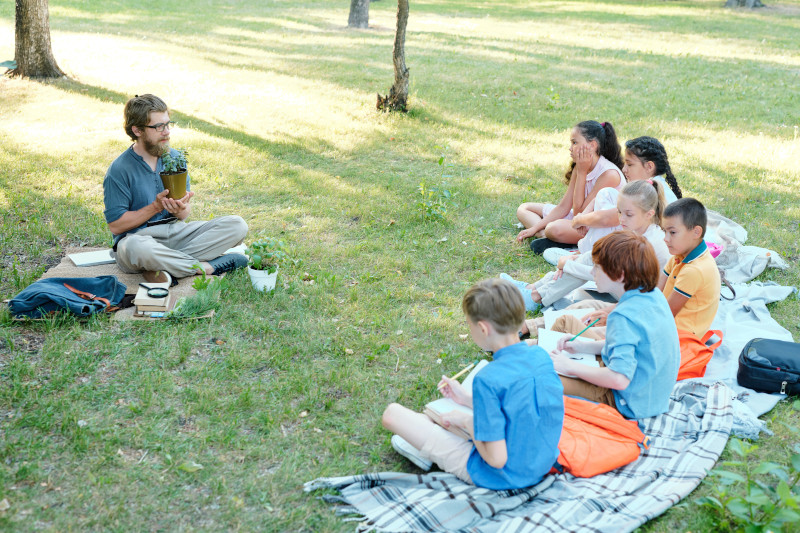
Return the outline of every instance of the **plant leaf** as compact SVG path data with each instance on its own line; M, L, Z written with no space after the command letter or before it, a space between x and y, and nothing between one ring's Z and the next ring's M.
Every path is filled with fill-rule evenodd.
M204 468L202 464L189 460L190 461L185 461L180 464L177 468L178 469L189 473L193 473Z
M742 482L746 481L745 477L737 473L724 470L715 469L710 472L719 477L735 481Z

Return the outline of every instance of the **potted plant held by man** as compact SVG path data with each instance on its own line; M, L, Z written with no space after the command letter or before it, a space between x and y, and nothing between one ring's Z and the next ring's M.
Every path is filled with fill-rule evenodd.
M245 252L249 259L248 270L253 287L257 290L265 292L273 290L276 285L278 266L288 258L283 242L272 238L262 238L255 241L247 248Z
M174 199L181 199L186 195L187 169L187 161L188 151L185 149L176 149L174 155L168 151L164 153L161 157L163 168L160 175L164 188L169 190L167 197Z

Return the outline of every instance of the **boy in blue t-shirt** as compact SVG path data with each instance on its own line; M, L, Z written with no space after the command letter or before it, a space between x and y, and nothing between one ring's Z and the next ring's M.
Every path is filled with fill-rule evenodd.
M665 296L657 287L659 264L652 246L645 238L630 231L618 231L603 237L594 244L592 254L594 265L593 273L598 291L609 293L618 299L618 304L608 316L605 340L572 340L572 334L559 339L558 349L551 354L556 369L563 375L576 376L561 378L565 393L610 405L627 418L636 419L654 416L668 411L669 398L676 381L680 363L680 353L677 329ZM603 367L592 367L572 360L562 350L568 352L581 352L601 355Z
M473 414L455 411L441 416L444 427L455 425L465 430L472 438L465 440L440 426L427 416L394 403L387 407L382 418L383 426L394 433L392 444L397 451L425 470L434 462L441 468L467 482L493 490L524 488L537 484L556 462L564 415L563 388L548 354L539 347L531 347L519 340L517 333L525 315L524 303L518 289L508 281L491 279L476 284L465 294L462 305L473 340L482 349L493 352L493 361L474 375L472 396L455 380L443 376L438 386L444 396L473 409Z

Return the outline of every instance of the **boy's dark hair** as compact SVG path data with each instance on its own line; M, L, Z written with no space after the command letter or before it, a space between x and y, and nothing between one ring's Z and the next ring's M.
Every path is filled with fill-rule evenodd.
M631 231L618 231L605 236L594 243L592 251L592 261L605 272L607 276L613 280L617 280L624 274L623 286L626 291L639 288L641 292L650 292L656 287L659 279L660 269L657 257L653 248L646 238Z
M615 130L610 122L606 122L600 123L593 120L579 122L576 127L587 141L597 141L598 145L598 153L613 163L621 170L624 164L621 154L621 148ZM568 170L565 174L565 182L569 183L575 164L573 160Z
M470 321L474 323L483 320L490 322L500 334L504 334L518 331L525 318L525 305L519 289L509 282L495 277L477 283L470 288L464 296L462 303L462 310Z
M684 226L691 229L699 225L702 229L701 237L705 236L707 224L707 213L705 208L701 202L693 198L682 198L666 206L664 217L680 217Z
M144 128L148 123L150 119L150 113L154 111L159 112L169 112L168 107L164 101L155 95L148 94L137 95L126 103L124 109L124 128L129 137L135 142L138 138L133 131L132 127Z
M664 175L667 183L675 195L678 199L682 198L682 192L673 173L672 173L665 149L661 142L652 137L646 136L642 136L626 141L625 145L628 152L644 162L650 161L654 163L656 175Z

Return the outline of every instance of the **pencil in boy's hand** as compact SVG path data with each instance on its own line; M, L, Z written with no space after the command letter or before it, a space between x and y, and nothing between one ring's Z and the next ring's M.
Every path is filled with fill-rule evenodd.
M471 370L475 366L476 362L473 362L453 376L452 375L451 379L455 380ZM445 385L442 385L436 388L441 391L444 386Z
M597 318L577 334L569 340L571 342L575 340L586 331L600 320L600 318Z

